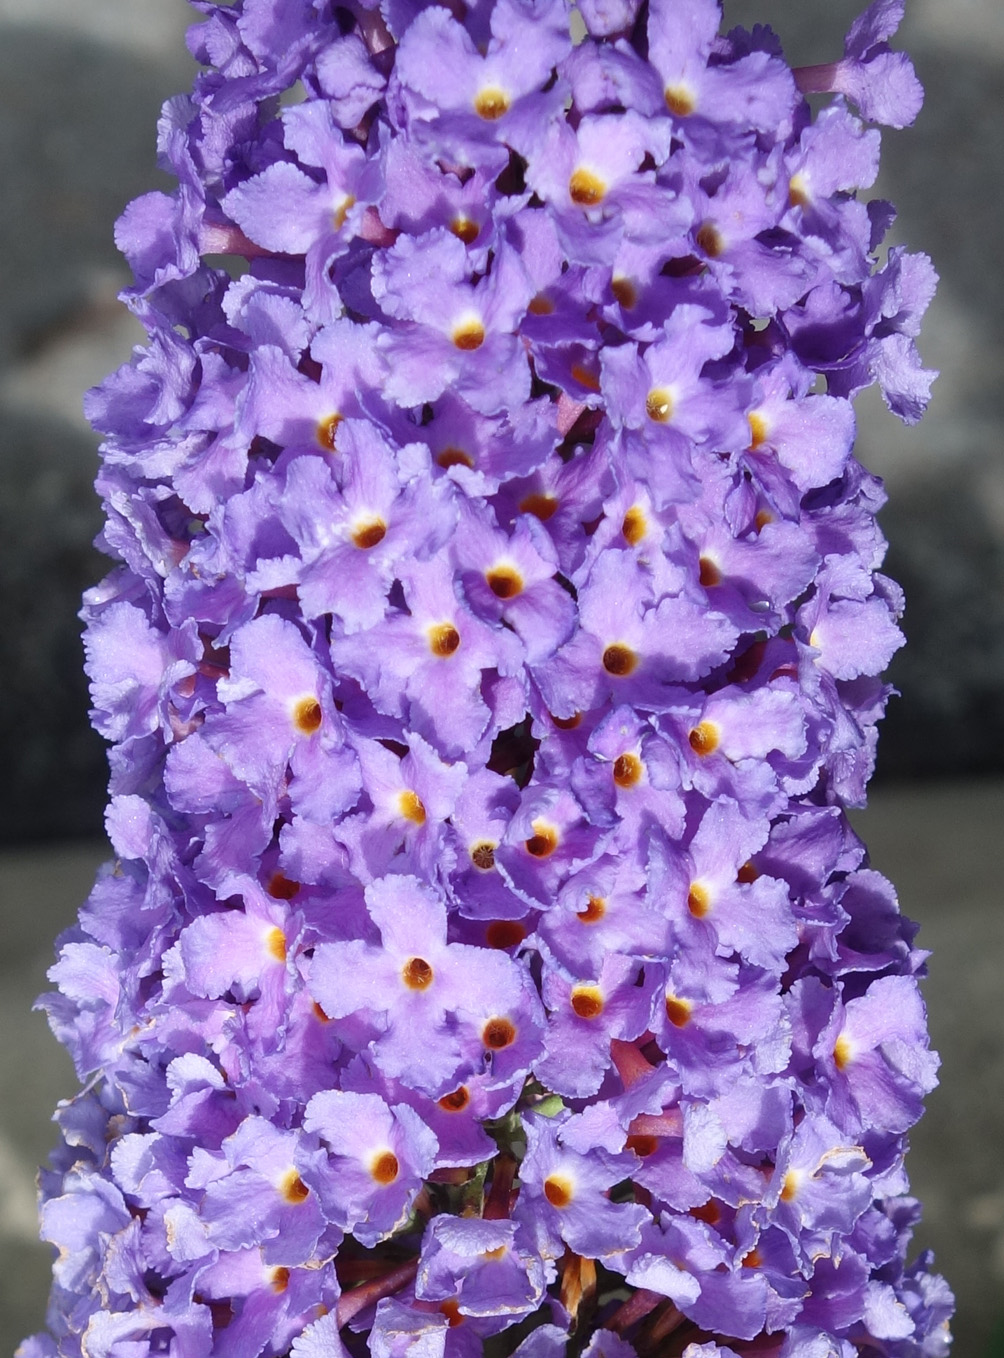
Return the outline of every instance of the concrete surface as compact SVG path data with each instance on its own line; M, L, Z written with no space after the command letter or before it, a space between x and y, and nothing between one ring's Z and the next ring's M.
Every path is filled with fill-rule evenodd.
M896 882L905 912L922 923L919 944L933 951L926 989L932 1037L943 1058L941 1087L930 1097L927 1115L914 1131L910 1163L914 1191L925 1204L925 1219L917 1244L935 1248L940 1269L948 1276L959 1298L954 1358L985 1358L991 1331L1004 1312L1004 1011L1000 978L1004 969L1004 912L1000 893L1004 780L888 788L874 794L869 810L854 819L871 848L873 863ZM91 843L0 853L0 1022L7 1037L0 1050L0 1352L10 1352L24 1334L42 1325L50 1255L37 1241L32 1176L54 1140L48 1119L56 1102L77 1087L68 1059L51 1037L42 1016L29 1011L33 998L44 986L55 934L72 921L102 857L102 847Z

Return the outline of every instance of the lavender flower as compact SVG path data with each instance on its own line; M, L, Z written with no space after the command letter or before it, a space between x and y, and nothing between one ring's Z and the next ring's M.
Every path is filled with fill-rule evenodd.
M717 0L498 0L482 5L306 0L192 0L204 20L188 38L203 73L163 114L159 154L179 186L129 205L116 234L137 279L125 296L150 342L87 399L103 442L104 547L118 564L84 603L95 725L112 744L108 831L115 854L62 946L44 1006L85 1087L58 1111L64 1142L42 1180L42 1235L59 1249L47 1333L25 1341L20 1358L256 1358L553 1356L702 1358L945 1355L952 1298L927 1258L904 1264L916 1211L903 1169L904 1140L936 1078L918 986L926 957L843 812L865 797L902 597L882 574L881 487L854 459L851 395L875 380L902 419L920 417L930 382L913 344L935 277L927 259L879 247L892 210L857 198L878 171L878 121L905 126L921 98L908 58L889 49L904 0L875 0L832 65L790 71L770 29L721 33ZM812 117L804 93L836 95Z

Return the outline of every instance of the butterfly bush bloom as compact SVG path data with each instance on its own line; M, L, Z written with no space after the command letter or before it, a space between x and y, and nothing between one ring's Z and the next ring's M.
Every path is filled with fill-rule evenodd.
M905 1138L936 1078L918 986L926 957L844 814L865 797L902 596L881 572L880 485L853 457L853 394L876 381L895 414L918 419L931 384L913 343L936 280L926 257L880 248L893 209L861 197L877 176L879 123L909 124L921 97L909 60L890 47L904 0L874 0L832 64L791 71L770 28L722 32L718 0L498 0L448 7L423 0L194 0L195 89L164 106L159 155L178 188L144 195L122 214L116 237L136 276L124 298L150 339L87 399L103 441L104 548L118 564L84 604L95 726L111 743L110 862L61 947L45 1008L84 1085L58 1112L64 1142L42 1177L42 1235L58 1249L47 1331L24 1342L20 1358L452 1358L499 1357L682 1358L942 1358L953 1299L926 1255L905 1263L917 1212L903 1168Z

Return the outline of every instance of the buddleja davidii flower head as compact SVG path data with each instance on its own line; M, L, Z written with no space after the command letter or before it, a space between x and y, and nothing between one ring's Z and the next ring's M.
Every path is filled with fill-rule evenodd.
M894 404L912 416L926 397L910 345L931 276L900 256L868 277L889 212L848 197L873 174L874 140L837 104L816 140L770 31L717 36L717 4L652 7L645 60L632 3L585 4L586 27L624 40L572 49L562 4L478 6L464 16L392 0L341 35L309 5L250 0L209 18L193 43L220 66L164 121L164 152L186 181L177 203L150 198L123 225L153 350L114 382L95 409L112 431L105 482L129 569L100 598L130 604L165 578L171 623L198 618L204 648L167 697L164 830L182 849L128 828L140 798L121 798L110 823L130 852L127 888L101 893L115 921L90 921L65 958L67 1028L158 1137L159 1160L130 1139L116 1172L151 1224L116 1233L114 1280L138 1304L111 1301L87 1335L94 1352L164 1340L197 1351L343 1353L337 1322L350 1316L377 1358L420 1350L461 1358L542 1300L554 1272L523 1242L533 1221L546 1254L603 1256L647 1294L679 1303L679 1348L697 1326L789 1352L877 1340L892 1351L932 1331L940 1303L888 1267L905 1245L863 1201L902 1190L898 1125L932 1078L923 1060L901 1089L907 1059L866 1001L886 981L908 981L921 962L888 894L816 800L844 797L864 775L883 692L868 667L851 674L840 635L855 607L896 614L896 594L870 576L881 560L874 489L850 458L846 393L879 372ZM533 1114L514 1219L433 1218L423 1250L429 1293L349 1306L306 1324L339 1299L333 1270L270 1262L274 1248L324 1254L305 1204L370 1248L406 1223L423 1179L493 1158L483 1124L511 1110L534 1070L590 1107L552 1124ZM853 29L838 81L904 72L884 47L900 8L887 0ZM373 889L428 897L409 914L423 936L394 938L373 911ZM198 265L197 249L244 250L253 270L238 283ZM551 1358L567 1329L545 1325L521 1345L522 1358ZM301 75L308 102L279 114L258 102ZM494 501L447 550L461 495ZM204 1222L176 1170L197 1142ZM145 779L156 768L130 738L119 753L122 778ZM595 1358L632 1358L634 1347L611 1329L589 1341ZM422 964L415 1004L373 1008L373 987L397 995ZM371 537L339 557L330 532L355 534L364 511ZM215 956L223 919L240 920L237 954ZM495 1166L492 1212L514 1210L507 1180ZM507 1248L487 1260L480 1231L498 1224ZM757 330L728 301L781 315ZM153 1307L143 1270L174 1280ZM450 1067L434 1081L426 1068L441 1039ZM576 1311L566 1287L551 1309L568 1326ZM445 978L449 1003L416 1021ZM455 333L458 298L480 326ZM840 397L807 394L817 370ZM777 993L782 966L799 978L785 1001ZM291 1169L297 1202L274 1202ZM311 727L290 736L290 702ZM105 1115L87 1138L104 1155ZM845 1259L840 1280L819 1250ZM441 84L447 51L457 90ZM353 419L380 432L355 440ZM246 906L219 910L236 888Z

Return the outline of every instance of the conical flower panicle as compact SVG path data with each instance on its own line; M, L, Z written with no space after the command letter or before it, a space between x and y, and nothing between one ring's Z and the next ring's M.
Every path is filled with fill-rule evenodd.
M45 1008L85 1087L58 1111L64 1142L43 1178L42 1234L59 1248L47 1333L24 1342L21 1358L372 1358L826 1356L947 1354L951 1294L926 1259L904 1264L916 1211L903 1169L904 1140L936 1078L917 982L926 957L843 812L863 800L887 689L878 677L899 644L900 590L881 574L880 484L853 459L852 395L876 380L897 415L918 419L930 387L913 342L935 280L929 261L895 246L878 262L891 207L859 199L878 171L878 121L909 123L921 98L910 63L889 48L903 0L876 0L833 65L791 71L770 28L721 34L717 0L496 0L480 5L304 0L192 0L204 18L188 39L203 72L161 117L160 158L179 186L132 202L116 231L137 280L125 296L149 342L87 399L103 443L104 548L118 563L84 606L95 726L111 743L110 862L61 948Z

